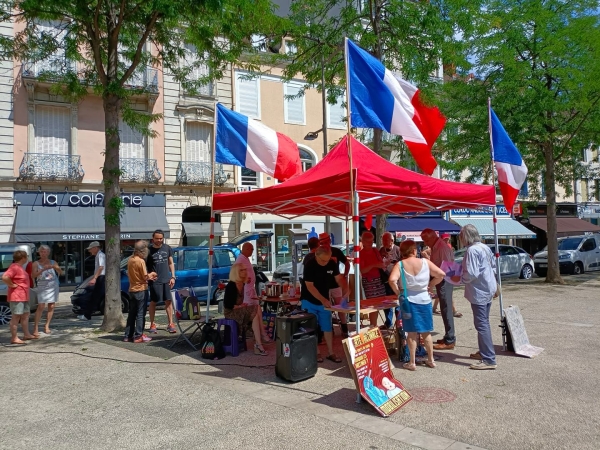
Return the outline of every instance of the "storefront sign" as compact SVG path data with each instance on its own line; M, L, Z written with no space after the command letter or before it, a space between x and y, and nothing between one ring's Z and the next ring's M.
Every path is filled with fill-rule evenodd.
M70 241L96 240L105 240L105 234L63 234L61 239L57 240ZM120 233L120 240L125 240L134 239L133 235L130 233Z
M566 204L562 205L556 205L556 215L562 217L577 217L577 204ZM547 205L543 204L544 205L533 205L527 206L526 210L528 217L537 216L547 216Z
M450 211L451 217L493 217L493 207L483 207L480 209L470 209L466 208L460 209L454 209ZM504 205L496 205L496 216L511 216Z
M363 398L375 408L382 416L386 417L397 411L412 399L411 395L406 391L401 383L395 379L392 370L392 365L383 340L379 328L364 330L359 334L344 340L345 350L349 363L349 367L355 382L357 389Z
M15 199L21 206L61 207L88 207L104 207L104 194L101 192L56 192L34 191L22 191L20 192L15 192ZM122 193L120 196L126 208L130 207L134 208L145 207L165 207L166 202L164 194L132 193Z
M579 207L579 216L586 219L593 218L600 218L600 205L585 205L587 206L583 206Z
M66 197L68 198L67 203L68 206L104 206L104 194L100 193L93 193L91 194L70 194L62 196L62 201ZM141 206L143 196L131 194L122 194L121 197L125 206L134 206L138 207ZM42 203L43 206L59 206L59 198L60 194L43 192Z

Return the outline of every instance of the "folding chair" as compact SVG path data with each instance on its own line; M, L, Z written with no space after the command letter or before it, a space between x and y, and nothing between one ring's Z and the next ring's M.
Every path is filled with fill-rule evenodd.
M186 289L181 289L172 291L172 294L175 299L174 321L179 330L180 333L176 340L168 347L171 348L181 340L185 340L194 350L198 350L197 346L191 341L194 335L199 331L201 331L206 322L206 317L201 317L198 319L189 319L189 325L187 320L181 319L182 316L184 299L190 296L193 296L193 291L191 287ZM185 335L188 331L194 329L189 336ZM184 329L183 327L187 325Z

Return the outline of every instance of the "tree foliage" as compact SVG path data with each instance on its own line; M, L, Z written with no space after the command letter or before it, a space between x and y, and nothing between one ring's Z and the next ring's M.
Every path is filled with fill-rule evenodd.
M600 28L597 1L528 0L513 2L498 0L485 0L468 6L472 20L468 27L458 30L461 63L456 66L453 78L444 84L443 109L450 121L443 146L445 165L457 179L467 170L472 180L491 182L490 145L488 131L487 98L491 98L492 106L530 169L528 177L530 192L539 196L544 182L548 206L549 281L559 281L555 215L556 191L557 183L570 193L575 179L591 176L589 168L581 164L583 151L591 145L598 145L600 129Z
M132 97L142 94L158 94L158 85L150 83L131 83L137 77L143 77L147 68L159 69L170 73L191 92L211 80L220 78L229 65L235 62L241 64L241 54L251 49L250 36L254 33L271 33L274 28L279 29L272 13L272 4L266 0L0 0L0 20L20 23L24 27L13 36L1 36L0 41L0 57L12 58L21 63L51 61L50 69L39 75L56 81L55 88L68 98L75 99L94 94L102 97L105 116L105 160L103 170L103 180L105 187L105 245L107 257L106 280L106 308L103 328L109 331L123 325L120 303L120 217L123 207L120 201L119 176L119 122L121 118L133 128L153 137L149 125L160 117L162 111L140 113L131 108ZM194 81L188 79L191 70L207 65L210 73ZM59 24L54 29L40 26L48 21ZM243 63L252 66L252 58Z

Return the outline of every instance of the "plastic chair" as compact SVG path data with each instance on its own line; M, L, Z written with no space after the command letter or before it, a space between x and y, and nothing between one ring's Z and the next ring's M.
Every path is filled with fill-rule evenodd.
M217 326L217 331L222 333L223 339L223 348L225 352L229 352L234 357L239 355L239 340L238 325L236 321L232 319L226 319L218 319Z

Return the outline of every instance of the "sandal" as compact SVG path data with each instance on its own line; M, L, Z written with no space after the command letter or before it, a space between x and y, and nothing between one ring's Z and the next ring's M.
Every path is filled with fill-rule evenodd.
M408 362L403 364L403 368L412 371L416 371L416 365Z
M435 368L436 366L435 362L431 361L432 362L426 361L425 360L425 365L431 368Z
M338 357L338 356L333 353L329 355L325 358L333 362L337 363L341 363L342 361L342 359Z
M256 344L254 346L254 354L257 355L263 356L267 356L268 354L264 349L263 347Z
M322 363L324 360L321 354L317 354L317 361L318 363Z
M441 315L441 312L438 310L433 310L433 314L436 315Z
M459 312L456 312L452 315L456 318L462 318L463 316L463 314Z
M32 340L39 339L39 335L36 335L38 336L32 334L32 335L24 337L23 340L27 341L28 340Z

